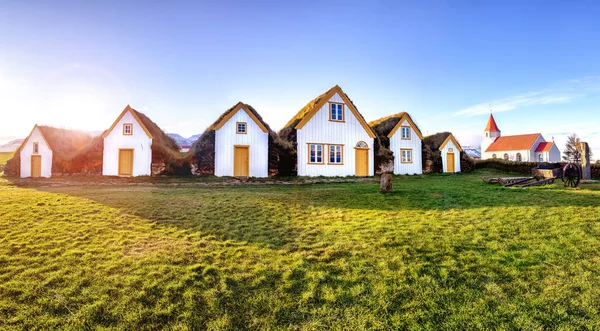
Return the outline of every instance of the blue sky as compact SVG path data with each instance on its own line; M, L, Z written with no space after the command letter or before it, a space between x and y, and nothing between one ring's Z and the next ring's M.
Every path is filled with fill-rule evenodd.
M567 133L576 132L600 152L600 19L600 4L594 2L504 1L493 4L480 1L364 1L198 1L172 2L144 1L24 1L0 0L0 142L27 134L35 123L89 130L104 130L127 104L149 115L161 128L187 136L201 132L224 111L240 100L253 105L274 129L279 129L307 102L338 83L348 94L368 121L400 111L409 111L424 133L452 131L463 145L478 144L491 108L503 134L542 132L548 141L554 136L562 151Z

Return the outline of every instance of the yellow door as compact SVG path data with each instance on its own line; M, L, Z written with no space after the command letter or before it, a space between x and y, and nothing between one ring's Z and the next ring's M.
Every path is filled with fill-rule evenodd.
M249 146L234 146L234 177L249 177Z
M132 176L133 170L133 157L134 153L133 149L120 149L119 152L119 162L118 175L121 176Z
M41 155L32 155L31 158L31 177L41 177Z
M453 153L447 153L447 172L455 172L455 154Z
M369 150L367 149L355 149L355 170L356 176L368 176L369 174L369 170L368 172L369 167L368 154Z

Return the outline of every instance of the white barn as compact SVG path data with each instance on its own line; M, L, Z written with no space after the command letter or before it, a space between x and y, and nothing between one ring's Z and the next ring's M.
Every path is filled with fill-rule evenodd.
M374 176L374 139L376 135L352 102L338 85L311 101L294 116L279 133L285 139L295 140L297 152L297 176Z
M109 129L103 133L103 139L104 143L103 154L102 175L107 176L121 176L125 177L134 176L150 176L151 174L153 136L146 126L140 118L140 114L128 105L127 105Z
M546 142L543 136L539 133L508 136L502 136L500 129L498 127L492 114L490 114L484 133L484 137L481 144L481 159L503 159L507 161L530 162L561 162L561 155L560 151L554 142Z
M422 145L423 135L408 113L402 112L370 122L369 125L379 134L383 144L387 147L387 143L383 143L384 140L389 140L389 148L392 152L394 156L394 174L401 175L405 175L422 174Z
M46 177L48 178L52 176L52 170L53 152L42 131L38 125L35 125L28 137L25 140L17 151L20 155L20 178L35 177Z
M442 160L442 166L443 172L454 173L461 172L461 152L463 152L462 148L458 142L451 133L450 133L444 142L440 146L439 148Z
M214 172L215 176L256 177L269 177L269 136L272 132L268 125L264 122L254 108L247 104L239 102L220 116L219 118L208 130L215 130L215 145Z

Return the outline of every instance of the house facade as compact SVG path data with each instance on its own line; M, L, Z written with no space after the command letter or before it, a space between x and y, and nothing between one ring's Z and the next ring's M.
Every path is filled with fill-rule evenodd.
M31 132L22 144L18 151L20 155L20 178L35 177L52 177L52 171L53 151L47 141L42 131L38 125L35 125Z
M343 90L337 85L310 102L280 131L295 130L295 135L297 154L297 175L302 176L374 176L374 139L376 135Z
M390 145L390 149L394 155L394 174L405 175L422 174L422 145L423 135L408 113L403 113L400 119L388 135Z
M484 137L481 144L481 159L501 159L509 161L528 162L561 162L560 151L554 142L547 142L540 133L506 136L502 136L498 127L492 114L490 114L484 133Z
M223 114L211 127L215 132L215 161L214 174L218 176L253 177L268 177L269 171L269 133L272 132L268 126L251 106L240 102Z
M152 153L152 145L153 137L148 129L140 119L137 112L128 105L122 112L109 129L103 133L103 139L104 144L103 153L102 176L121 176L125 177L136 176L147 176L151 175Z
M452 173L461 172L461 152L463 152L462 148L458 142L451 133L442 144L439 148L442 160L442 164L443 172Z

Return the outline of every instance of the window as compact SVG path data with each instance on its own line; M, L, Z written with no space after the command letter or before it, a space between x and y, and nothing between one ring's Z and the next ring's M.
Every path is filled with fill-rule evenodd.
M133 125L130 123L127 123L123 124L123 135L132 135Z
M247 123L243 122L237 122L236 129L237 134L246 134L247 132Z
M367 143L363 141L359 141L356 145L356 148L365 149L369 148Z
M39 154L39 142L33 142L33 154Z
M329 164L343 164L343 146L341 145L329 145Z
M401 149L401 163L412 163L412 149Z
M488 132L486 132L486 137L488 137Z
M323 164L323 145L321 144L309 144L309 163Z
M494 153L492 156L493 159L496 159L497 157L496 153L495 155Z
M544 161L543 154L539 154L539 162L543 162Z
M341 122L344 121L343 104L339 103L330 103L330 121L337 121Z
M453 148L448 148L448 153L453 153Z
M411 131L410 132L410 127L402 127L401 130L401 138L405 140L407 140L411 139L410 135Z
M504 155L504 160L509 160L509 156L506 152Z
M516 155L516 159L519 163L520 162L522 161L522 157L520 153L517 153Z

